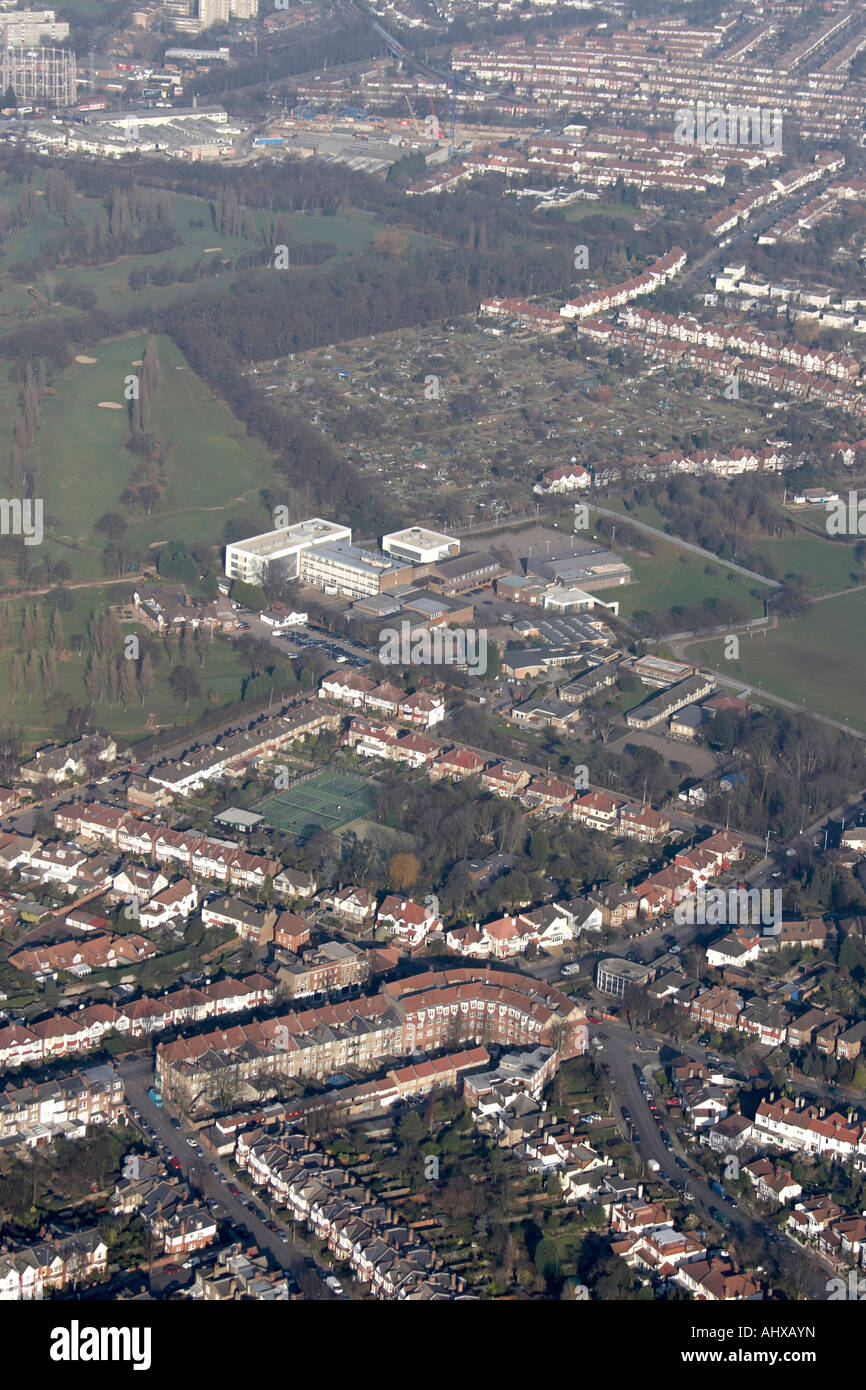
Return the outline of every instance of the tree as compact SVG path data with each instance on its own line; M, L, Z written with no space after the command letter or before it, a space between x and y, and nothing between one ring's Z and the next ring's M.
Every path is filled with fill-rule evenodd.
M172 578L194 586L198 581L198 568L184 543L179 541L169 541L160 551L157 563L157 570L161 577Z
M170 686L175 695L182 700L183 706L188 706L191 699L197 699L201 697L201 687L195 672L189 666L179 665L174 668L169 679Z
M127 528L127 522L119 513L109 511L102 515L95 524L95 529L104 534L112 541L117 541Z
M57 671L55 658L51 648L43 655L41 662L41 666L43 686L46 697L50 698L56 686Z
M268 601L264 592L260 587L237 579L232 582L230 590L231 599L254 612L262 612L269 607Z
M153 685L153 668L151 655L148 651L144 651L141 657L137 674L138 678L137 682L140 700L143 706L146 697Z
M418 880L420 872L420 862L414 854L401 852L393 855L389 861L388 870L390 880L398 890L405 891L412 887Z

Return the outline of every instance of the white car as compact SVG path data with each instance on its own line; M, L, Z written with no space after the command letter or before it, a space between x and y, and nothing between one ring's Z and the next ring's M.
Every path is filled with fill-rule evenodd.
M342 1296L344 1292L343 1287L339 1280L333 1275L327 1275L324 1281L329 1288L335 1293Z

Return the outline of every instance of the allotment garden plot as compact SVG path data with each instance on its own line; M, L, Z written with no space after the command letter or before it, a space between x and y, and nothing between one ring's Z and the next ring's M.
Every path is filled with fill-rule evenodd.
M373 807L373 798L369 780L360 776L341 773L323 773L268 797L254 808L272 827L306 839L319 829L336 830L370 813Z

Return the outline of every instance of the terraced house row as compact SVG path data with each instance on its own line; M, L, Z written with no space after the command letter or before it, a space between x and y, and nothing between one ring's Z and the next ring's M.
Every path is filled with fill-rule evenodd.
M560 1059L584 1053L587 1043L586 1014L559 990L523 975L482 968L460 968L442 972L426 972L384 985L378 994L183 1038L157 1047L156 1074L163 1093L187 1105L214 1100L265 1074L324 1080L350 1066L369 1071L391 1059L473 1043L551 1047Z
M108 1266L108 1246L96 1230L37 1243L8 1254L0 1254L0 1301L22 1301L41 1300L47 1294L78 1284L91 1277L104 1275Z
M465 1287L462 1278L445 1268L436 1253L419 1239L409 1223L399 1221L390 1207L322 1152L309 1147L305 1137L288 1129L277 1138L267 1137L261 1130L253 1130L238 1137L235 1156L238 1167L248 1172L253 1182L266 1188L276 1200L287 1207L294 1220L304 1222L340 1260L347 1261L356 1277L379 1299L421 1301L459 1298Z
M277 881L282 867L277 860L248 852L235 843L215 840L196 831L177 831L157 824L133 812L96 803L74 803L55 810L54 821L57 828L82 840L112 845L122 852L149 860L154 863L169 865L185 874L209 880L217 880L231 886L261 890L269 877L274 881L275 891L280 891Z
M453 48L452 67L498 87L510 84L514 96L555 108L579 108L585 120L600 117L624 127L651 125L655 131L673 135L677 111L702 99L708 107L780 109L820 140L836 139L857 128L858 113L862 111L863 81L849 81L847 71L800 72L776 61L716 51L723 40L722 30L736 22L733 11L712 28L676 29L677 20L639 19L630 21L628 33L600 34L579 26L549 39L537 38L531 45L515 36ZM759 144L742 142L738 151L741 160L764 158L766 153ZM704 155L730 159L730 149L723 145L703 147Z
M90 1005L71 1014L59 1013L26 1026L12 1025L0 1029L0 1067L11 1068L26 1065L36 1065L98 1049L107 1035L114 1033L143 1039L160 1031L237 1013L272 1004L276 995L276 983L261 974L253 974L238 980L227 977L201 988L180 987L157 998L143 997L119 1008L104 1003ZM3 1099L0 1094L0 1137L4 1134L2 1113Z

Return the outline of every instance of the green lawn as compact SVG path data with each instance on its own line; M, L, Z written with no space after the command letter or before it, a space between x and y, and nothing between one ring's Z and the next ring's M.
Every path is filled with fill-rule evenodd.
M144 550L168 539L181 538L187 543L220 544L224 527L234 510L253 514L266 530L271 517L258 498L259 489L280 486L266 446L250 436L185 363L181 353L164 336L157 341L162 374L153 414L152 433L172 446L167 468L168 484L150 517L140 511L131 514L119 500L137 460L125 447L130 436L124 391L124 377L135 372L132 362L140 358L146 340L139 335L101 342L85 354L98 360L91 365L74 362L55 379L56 395L44 401L34 452L37 491L44 497L46 536L88 549L56 551L71 565L74 578L99 577L102 573L99 555L105 540L93 530L95 521L107 510L120 511L128 521L127 541L131 548ZM118 402L123 409L99 409L102 401Z
M739 661L725 661L722 656L722 643L715 641L687 647L687 659L716 668L726 674L772 693L838 720L849 719L852 727L866 732L863 698L864 668L862 634L866 625L866 590L815 604L806 614L793 620L782 620L779 627L765 636L741 640Z
M761 540L757 548L777 565L780 577L793 573L804 573L810 575L812 581L810 590L813 594L834 593L849 586L854 582L864 582L866 575L855 562L853 553L857 538L851 542L822 538L805 531L780 540ZM856 580L851 577L856 574L860 575Z
M642 555L614 541L614 548L634 570L635 581L632 585L604 593L603 597L614 597L619 601L621 614L626 618L637 610L657 611L669 609L674 606L704 603L711 599L735 599L748 607L750 617L763 614L763 594L771 592L756 581L751 581L720 565L683 550L675 544L655 539L656 554L651 557ZM716 574L708 575L705 568L712 564Z
M235 278L229 263L263 249L262 235L255 240L226 236L215 231L210 200L169 193L174 225L183 243L167 251L128 256L97 266L38 273L31 282L41 297L49 285L66 280L94 291L101 307L125 314L134 306L160 307L194 291L209 281L201 280L164 286L152 285L135 293L129 287L129 275L133 270L155 269L170 263L180 270L200 260L225 262L221 280ZM46 210L5 240L0 248L0 315L18 317L37 309L36 318L47 312L47 301L28 292L28 285L8 278L8 267L17 262L29 262L48 240L64 231L62 219ZM290 226L290 245L331 242L338 248L332 262L365 252L382 227L372 214L354 208L330 216L286 212L279 214L279 221ZM107 224L107 213L100 200L76 197L76 214L82 222ZM274 221L274 214L263 211L253 212L259 235ZM430 238L410 233L409 250L433 244ZM13 188L2 200L14 206L18 196ZM57 305L54 314L65 315L78 312ZM289 273L304 274L307 267L300 266Z
M854 559L853 551L859 537L849 542L817 535L808 530L799 530L794 534L778 540L765 537L755 537L748 546L776 564L780 580L793 573L811 575L811 593L816 594L834 592L850 586L853 574L859 570ZM653 504L635 505L626 510L621 498L604 499L603 505L608 509L621 512L626 521L635 520L664 531L665 519ZM820 528L826 518L825 509L817 508L808 513L810 523ZM791 520L791 513L784 513Z

